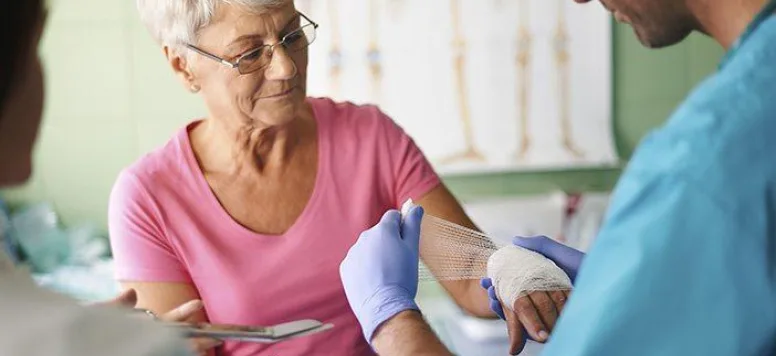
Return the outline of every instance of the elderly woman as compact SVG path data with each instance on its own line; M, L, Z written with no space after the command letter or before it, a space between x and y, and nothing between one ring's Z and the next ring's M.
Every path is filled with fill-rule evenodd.
M194 121L179 130L167 144L144 157L120 174L111 196L109 222L118 278L124 286L137 290L142 307L161 313L187 300L201 298L206 309L190 321L264 326L308 317L336 324L332 331L271 346L228 342L223 351L230 355L252 355L263 352L274 355L363 355L372 353L347 302L338 273L339 264L361 232L377 222L386 210L398 207L410 197L432 214L473 228L473 224L452 195L445 188L417 146L392 120L375 108L306 97L308 47L314 40L318 24L296 10L291 0L138 0L140 15L186 89L201 96L209 111L207 118ZM465 311L477 316L492 317L487 297L476 280L442 283L451 296ZM551 303L540 311L551 328L557 313Z

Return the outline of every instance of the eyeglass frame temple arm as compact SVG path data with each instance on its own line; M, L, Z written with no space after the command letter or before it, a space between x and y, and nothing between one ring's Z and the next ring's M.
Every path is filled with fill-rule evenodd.
M201 55L218 62L230 68L235 69L238 67L238 63L232 63L227 60L213 54L207 52L195 46L190 44L186 44L186 47L196 52Z
M218 62L225 66L233 69L237 69L239 67L239 63L234 63L227 60L216 55L212 54L197 47L191 44L186 44L186 47L198 53L199 54ZM319 26L319 24L313 21L301 12L297 12L300 16L310 23L316 30ZM293 32L300 30L305 26L303 26ZM282 39L278 44L283 43ZM275 47L273 45L269 47Z
M297 12L299 15L307 21L315 27L313 28L317 29L319 26L319 24L315 22L308 17L304 14L301 12Z

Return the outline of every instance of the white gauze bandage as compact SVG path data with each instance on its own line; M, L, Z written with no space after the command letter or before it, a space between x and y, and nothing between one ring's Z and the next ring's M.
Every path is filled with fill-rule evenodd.
M512 310L517 299L530 292L541 291L571 290L572 286L571 281L564 271L553 262L540 254L517 246L504 246L490 256L488 261L487 274L491 279L496 289L497 297Z
M571 290L571 282L566 273L550 260L537 253L513 245L497 246L486 234L460 226L426 213L421 223L420 244L420 254L422 261L419 273L419 280L426 281L467 280L488 277L492 279L499 299L511 309L517 299L531 292L540 291ZM402 206L402 215L406 215L414 205L410 199Z

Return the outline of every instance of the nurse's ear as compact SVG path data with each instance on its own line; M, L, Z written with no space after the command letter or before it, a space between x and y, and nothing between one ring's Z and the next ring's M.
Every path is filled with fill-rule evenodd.
M192 71L191 64L187 55L182 53L181 49L172 48L169 46L163 46L162 49L163 53L167 59L171 67L175 73L181 80L187 90L193 93L197 93L201 88L200 84L197 82L197 78Z

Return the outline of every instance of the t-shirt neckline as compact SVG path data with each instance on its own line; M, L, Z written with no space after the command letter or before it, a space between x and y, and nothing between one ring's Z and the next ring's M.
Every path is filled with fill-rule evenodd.
M276 235L258 233L242 225L232 218L220 203L208 183L194 154L189 135L189 130L202 121L200 120L188 124L179 131L178 138L179 144L189 169L195 181L198 191L202 196L205 204L219 215L219 219L226 221L228 226L235 234L252 239L277 239L281 241L283 237L291 236L297 231L304 228L310 221L320 198L325 170L329 166L327 161L329 145L325 132L327 125L323 122L324 117L314 100L307 100L308 104L311 106L314 120L316 120L318 165L312 194L302 212L288 229L284 233Z

